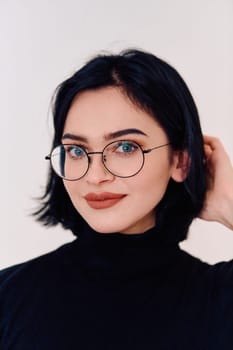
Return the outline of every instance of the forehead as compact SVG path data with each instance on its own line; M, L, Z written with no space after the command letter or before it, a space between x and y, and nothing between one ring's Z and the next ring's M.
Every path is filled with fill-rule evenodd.
M111 87L107 87L96 90L91 90L80 93L74 100L68 112L63 133L74 133L83 134L89 138L98 138L120 129L135 128L140 129L147 134L152 134L162 129L156 121L155 118L132 103L128 97L123 94L119 88Z

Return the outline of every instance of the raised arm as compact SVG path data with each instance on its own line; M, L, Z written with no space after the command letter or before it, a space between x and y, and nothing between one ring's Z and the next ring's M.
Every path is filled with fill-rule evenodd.
M229 157L224 148L222 144L218 138L208 136L204 136L205 152L207 160L208 182L208 190L207 192L203 210L200 214L200 218L209 221L216 221L220 223L233 230L233 168Z

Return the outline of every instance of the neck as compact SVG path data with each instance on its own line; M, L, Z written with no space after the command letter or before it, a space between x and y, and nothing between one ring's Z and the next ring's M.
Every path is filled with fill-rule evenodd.
M171 266L179 249L177 242L167 242L162 233L155 227L150 229L143 233L124 234L120 233L98 233L86 225L80 233L76 243L78 249L77 258L89 271L99 277L104 276L108 278L128 278L131 276L137 276L142 275L151 271L156 271L167 266Z

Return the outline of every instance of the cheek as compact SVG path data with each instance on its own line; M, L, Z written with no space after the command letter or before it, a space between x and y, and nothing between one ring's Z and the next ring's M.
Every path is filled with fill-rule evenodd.
M167 163L163 164L159 164L159 166L156 162L156 164L149 164L145 167L144 167L142 171L135 176L135 178L132 177L132 185L133 187L143 189L148 191L149 190L158 190L162 187L163 189L166 188L168 182L170 178L170 168L168 164Z
M65 189L67 192L70 198L74 205L74 203L75 199L81 194L80 190L82 187L78 181L67 181L63 180L63 182Z
M152 205L156 206L163 196L166 190L168 183L170 179L170 168L167 163L162 166L161 163L159 168L157 164L155 165L148 166L142 172L135 176L135 178L131 178L131 181L128 181L128 187L131 194L136 196L138 200L142 200L144 197L143 203L148 203L148 205Z

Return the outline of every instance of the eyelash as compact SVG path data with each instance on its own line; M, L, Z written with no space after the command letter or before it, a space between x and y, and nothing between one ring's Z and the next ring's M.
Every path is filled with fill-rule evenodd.
M83 149L88 153L88 152L93 151L89 148L87 148L89 147L83 144L77 143L71 143L71 144L79 147ZM136 142L143 150L145 145L142 144L142 141L137 140L128 138L124 140L127 141L129 141ZM119 142L123 140L121 139L120 139ZM118 141L117 139L116 141Z
M74 145L86 150L88 153L88 149L87 146L80 144L73 143L73 145Z
M69 143L66 144L65 142L64 145L70 145L79 147L83 149L87 152L88 152L88 147L82 144L74 143L76 142L73 142Z

